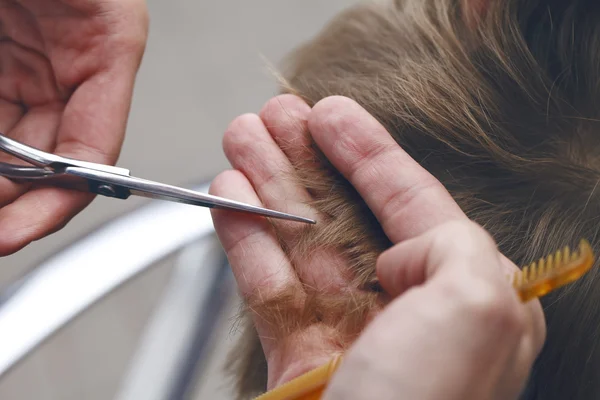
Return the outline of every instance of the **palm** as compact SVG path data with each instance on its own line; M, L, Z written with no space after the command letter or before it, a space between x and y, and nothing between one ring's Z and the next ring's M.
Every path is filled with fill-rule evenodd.
M146 37L146 17L144 5L140 1L46 0L32 0L20 1L0 0L0 30L3 39L0 43L0 131L17 140L46 151L94 162L115 164L123 140L135 74L139 65ZM53 189L42 189L26 184L16 184L0 177L0 255L9 254L62 226L91 201L91 195ZM1 155L1 161L17 162L7 156Z

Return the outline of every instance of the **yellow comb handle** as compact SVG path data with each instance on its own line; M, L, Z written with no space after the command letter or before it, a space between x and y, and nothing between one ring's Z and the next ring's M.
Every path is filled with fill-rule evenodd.
M257 400L319 400L321 397L331 377L341 362L342 357L338 355L326 364L294 379L254 399Z

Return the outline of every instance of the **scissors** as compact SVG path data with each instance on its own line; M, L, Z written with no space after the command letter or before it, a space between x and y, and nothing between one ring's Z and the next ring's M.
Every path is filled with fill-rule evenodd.
M9 138L0 133L0 150L16 157L33 165L28 167L0 162L0 175L14 181L29 181L48 182L55 186L88 192L112 198L126 199L133 195L156 199L172 201L191 205L249 213L274 218L312 224L316 224L314 220L282 212L255 206L215 196L131 176L129 170L123 168L71 159L42 151L31 147Z

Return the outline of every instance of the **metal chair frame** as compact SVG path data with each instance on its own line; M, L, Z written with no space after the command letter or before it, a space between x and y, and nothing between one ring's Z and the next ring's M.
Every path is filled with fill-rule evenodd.
M0 295L0 378L47 339L58 332L76 317L119 287L144 272L154 264L170 255L179 253L171 280L145 332L117 398L121 400L176 400L185 398L207 352L208 343L226 298L236 291L223 250L216 238L209 210L205 208L157 201L145 205L104 225L69 246L38 266L30 273ZM210 184L206 183L192 189L206 193Z

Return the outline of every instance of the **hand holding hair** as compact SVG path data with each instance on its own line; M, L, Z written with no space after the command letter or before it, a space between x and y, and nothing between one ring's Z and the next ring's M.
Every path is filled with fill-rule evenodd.
M382 254L377 263L377 273L383 287L396 298L375 318L345 356L324 395L323 400L344 399L390 399L401 398L425 400L444 399L450 400L517 399L524 387L535 359L541 350L545 336L544 318L537 307L527 307L522 304L506 277L506 272L517 268L499 253L493 240L480 226L468 221L455 221L438 226L415 238L404 241Z
M504 278L500 266L516 268L501 257L489 238L472 225L442 185L399 147L381 124L354 101L343 97L326 98L311 108L296 96L284 95L271 100L258 115L247 114L236 119L227 130L223 141L225 152L235 170L222 173L212 182L211 194L303 214L323 222L328 216L318 214L311 205L314 200L301 183L301 172L312 159L307 145L312 137L325 157L354 187L376 217L391 242L400 246L415 245L422 250L403 255L413 268L406 269L408 280L396 276L387 264L399 247L393 248L379 260L381 285L395 295L406 292L391 303L389 297L358 287L349 267L348 255L327 245L329 238L342 228L331 222L308 228L280 221L269 222L249 216L242 218L213 210L215 226L259 335L268 366L268 389L273 388L325 363L334 355L351 349L328 395L332 398L350 398L344 387L357 394L368 388L366 380L355 380L354 374L368 365L383 374L378 384L391 383L392 370L402 361L400 344L386 353L381 344L402 339L401 319L422 318L439 332L446 323L458 330L451 336L473 346L465 351L462 369L449 367L450 357L461 352L460 345L449 340L444 369L468 371L467 363L474 360L473 353L491 341L489 335L471 339L465 336L483 323L495 324L495 329L507 323L507 345L499 349L507 366L511 355L519 355L511 366L519 365L516 378L496 368L492 373L507 385L504 393L514 393L521 385L520 379L536 354L543 339L543 317L538 300L521 306ZM435 357L444 341L440 335L423 341L421 350L432 344L431 353L406 354L404 370L409 371L413 362L409 356L421 355L421 381L428 391L434 378L426 375L429 363L439 362ZM371 344L373 353L390 360L378 360L379 368L366 358ZM430 242L437 259L423 260L414 255L425 254ZM434 241L447 236L452 229L458 229L453 240L441 245ZM439 259L444 250L452 246L453 255L444 261ZM399 388L381 386L381 395L398 392ZM415 330L402 344L411 351L410 342L419 331ZM495 390L497 381L474 382ZM354 342L371 319L369 327L353 347ZM467 267L459 264L467 258L475 262ZM460 234L465 235L463 245L455 246ZM472 283L473 287L465 298L464 288ZM351 388L349 379L364 386ZM462 315L465 310L477 310L473 315ZM481 365L472 365L472 371L479 372ZM493 339L497 340L500 331L492 331ZM413 394L420 387L406 387ZM460 323L452 318L459 317L467 318ZM439 308L432 306L440 301L444 304ZM514 352L510 345L524 349ZM456 300L453 308L448 298ZM324 229L318 233L307 229ZM436 292L429 297L421 293ZM389 313L400 313L400 319ZM386 328L386 320L394 325Z

